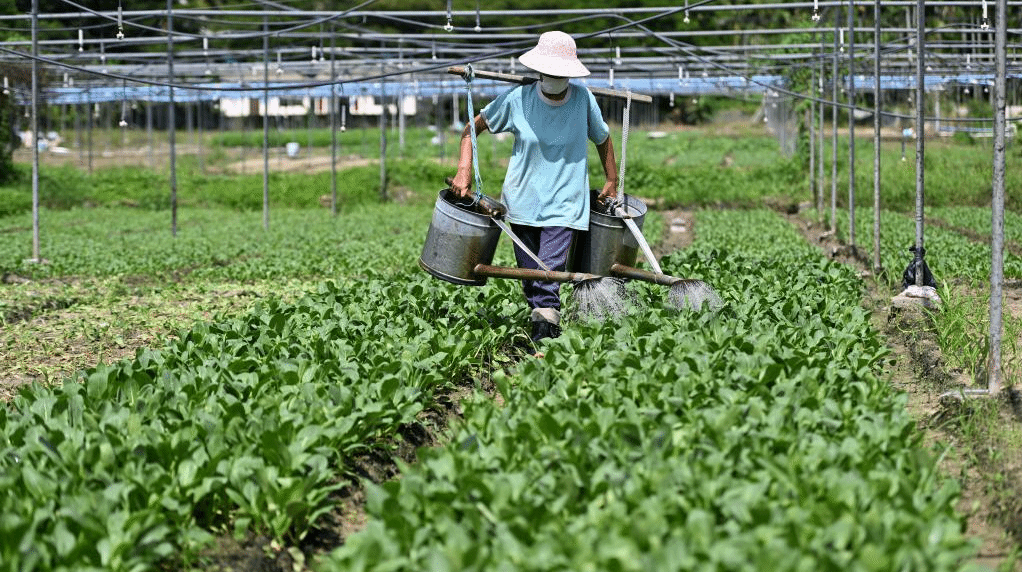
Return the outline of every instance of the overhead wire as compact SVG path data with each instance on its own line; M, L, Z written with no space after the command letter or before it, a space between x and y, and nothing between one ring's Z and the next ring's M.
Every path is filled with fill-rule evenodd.
M262 32L239 35L232 35L230 39L261 39L265 37L273 37L283 33L330 22L345 17L352 12L358 10L376 2L378 0L365 0L361 3L334 15L328 16L287 28L280 29L269 32ZM102 13L88 8L71 0L59 0L62 2L101 18L117 21L114 17ZM135 27L162 34L168 32L164 29L136 24ZM201 39L205 35L174 31L174 35Z
M849 103L832 101L832 100L804 94L773 85L767 84L748 76L742 76L745 80L775 92L784 94L796 99L826 104L847 110L865 110ZM667 44L673 45L706 64L711 65L724 71L734 72L735 71L716 61L692 53L694 47L663 36L656 32L641 25L636 26ZM942 121L972 122L988 122L994 120L990 118L941 118ZM912 119L915 115L906 115L889 112L882 112L886 116L904 119ZM623 19L628 19L624 15L618 15Z
M422 66L417 68L372 74L344 80L333 79L329 80L274 85L267 88L271 91L310 88L328 85L379 80L403 75L441 70L453 65L460 65L517 54L522 50L525 40L521 42L511 42L515 49L504 49L493 52L487 52L482 55L445 61L441 63ZM43 56L37 56L38 61L59 67L110 79L125 80L152 86L217 91L251 91L253 87L228 87L173 83L126 76L121 74L98 72ZM639 23L656 20L679 12L683 9L679 8L613 27L609 30L623 29ZM27 57L22 53L0 46L0 52ZM599 31L581 37L593 37L605 32ZM78 6L73 0L61 0L66 3ZM703 0L697 4L708 4L714 0ZM328 21L336 17L321 20ZM159 31L165 34L165 29Z
M605 35L612 36L615 31L633 27L690 58L717 69L754 83L758 82L739 69L721 63L714 59L701 55L697 51L723 56L723 51L679 42L647 28L644 23L709 4L712 0L686 3L686 6L638 20L612 13L602 13L561 20L561 22L575 22L600 18L617 18L625 22L620 25L577 36L580 40ZM416 66L411 69L340 79L274 85L270 89L277 90L309 88L332 84L379 80L401 75L432 72L451 65L470 63L507 56L520 52L531 40L511 41L488 45L482 54L466 58L446 59L440 64ZM163 87L178 87L186 89L206 89L220 91L249 91L252 87L227 88L220 86L214 87L146 80L121 74L102 73L85 67L73 65L40 56L40 61L93 76ZM350 9L344 13L303 22L270 32L270 36L278 36L342 18L345 14L370 4L374 0L370 0ZM271 6L280 9L294 9L288 6L264 0L245 4L263 7ZM71 0L61 0L70 5L109 20L114 18L89 9ZM759 66L761 70L783 70L811 63L789 64L767 66ZM123 61L137 61L142 68L151 68L151 63L142 63L142 58L133 58L118 52L117 59ZM805 95L763 84L763 88L770 89L802 99L808 99ZM232 34L229 39L247 39L261 37L267 34L261 32L250 34ZM455 42L440 42L441 49L445 51L463 47ZM334 24L360 32L367 32L364 28L341 21ZM812 98L817 101L849 109L849 104L832 102L822 98ZM175 35L195 38L212 36L175 31ZM416 23L384 14L381 18L404 23ZM0 47L0 51L25 57L21 52ZM165 35L166 29L140 26L141 29L148 29ZM907 47L895 47L884 51L889 54L908 49ZM541 26L537 24L510 29L530 29ZM412 42L425 49L427 41ZM101 23L88 28L93 29L109 26ZM970 28L965 24L955 24L964 28ZM193 63L201 62L197 55ZM422 23L428 30L431 24ZM287 54L287 48L278 51ZM224 54L217 54L212 57L218 57ZM453 30L460 29L452 26Z

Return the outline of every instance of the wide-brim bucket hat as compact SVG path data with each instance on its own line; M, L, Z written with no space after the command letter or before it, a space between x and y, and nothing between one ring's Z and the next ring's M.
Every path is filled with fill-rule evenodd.
M569 35L559 31L552 31L541 34L536 46L519 57L519 61L527 67L544 75L573 78L588 76L590 72L577 56L575 40Z

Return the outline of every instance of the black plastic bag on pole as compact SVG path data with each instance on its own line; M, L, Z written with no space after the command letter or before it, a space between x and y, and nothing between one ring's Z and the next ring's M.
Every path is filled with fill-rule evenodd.
M911 286L917 285L917 277L918 273L922 272L922 286L928 286L937 289L938 285L933 275L924 259L925 255L925 248L918 248L914 245L909 248L909 251L915 253L914 259L903 272L902 288L905 289Z

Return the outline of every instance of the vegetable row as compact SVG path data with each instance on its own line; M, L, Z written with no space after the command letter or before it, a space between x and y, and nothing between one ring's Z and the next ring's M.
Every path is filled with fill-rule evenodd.
M240 317L196 326L162 349L140 349L134 358L86 371L79 382L27 388L0 413L0 570L142 570L185 564L215 535L258 533L288 544L299 541L336 502L330 495L354 479L353 460L374 450L388 454L400 430L432 405L435 394L467 381L501 351L515 332L495 315L475 311L478 303L502 312L507 290L497 286L482 293L454 288L419 274L397 281L370 280L339 284L328 282L295 304L267 303Z
M989 244L973 240L953 230L932 224L925 224L924 232L925 261L939 283L956 278L968 281L988 281L991 267L991 249ZM914 217L890 211L881 211L881 264L891 273L891 279L900 285L901 273L911 264L914 254L908 250L916 242L916 225ZM872 252L874 215L871 208L856 209L855 224L859 244ZM1004 274L1007 279L1022 279L1022 258L1005 251ZM848 236L848 211L838 210L838 232L844 237Z
M699 240L692 250L664 258L665 272L711 282L726 303L718 312L679 312L657 302L665 294L654 287L630 285L638 303L622 318L569 324L561 337L544 345L545 358L525 361L515 373L498 378L504 406L480 397L467 404L465 421L449 446L420 451L420 461L395 481L369 487L369 525L322 563L321 570L954 570L973 552L954 509L958 486L940 477L905 407L907 401L880 376L887 351L860 305L861 284L852 271L825 259L786 222L770 212L703 212L699 216Z

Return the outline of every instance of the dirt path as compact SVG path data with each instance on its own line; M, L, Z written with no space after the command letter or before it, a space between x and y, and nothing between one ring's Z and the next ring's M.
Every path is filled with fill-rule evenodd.
M654 255L658 259L677 250L683 249L691 245L695 238L695 231L696 215L695 211L686 209L675 209L671 210L659 211L664 220L665 228L661 239L658 243L651 245Z

